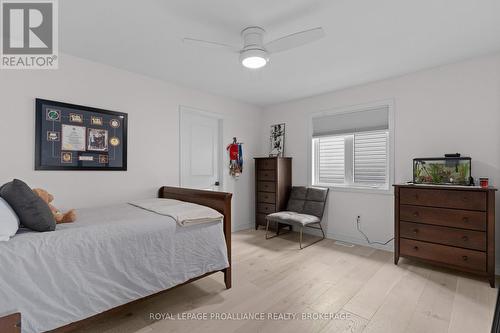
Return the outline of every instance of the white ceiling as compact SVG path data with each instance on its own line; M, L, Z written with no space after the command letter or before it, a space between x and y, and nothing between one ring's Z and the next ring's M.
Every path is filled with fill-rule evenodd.
M197 0L65 0L60 2L60 47L63 52L183 85L263 106L300 98L394 76L500 50L500 0ZM264 40L271 40L287 34L322 25L327 36L323 39L297 49L273 55L268 66L256 71L241 68L237 55L212 49L203 49L183 44L181 40L184 36L241 44L240 31L250 25L261 25L267 32Z

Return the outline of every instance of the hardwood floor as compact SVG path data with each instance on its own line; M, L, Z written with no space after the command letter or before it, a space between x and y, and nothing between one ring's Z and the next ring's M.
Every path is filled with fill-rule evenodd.
M201 332L349 332L415 332L468 332L490 332L497 292L484 280L452 271L401 259L398 266L394 266L392 253L362 246L346 247L328 239L303 250L298 250L297 234L290 234L268 240L264 240L264 231L247 230L233 234L233 289L225 290L222 274L208 277L132 306L127 311L83 329L78 332L134 333ZM237 315L264 313L297 315L296 319L267 320L183 320L178 316L221 314L226 313ZM151 319L151 315L171 315L176 319Z

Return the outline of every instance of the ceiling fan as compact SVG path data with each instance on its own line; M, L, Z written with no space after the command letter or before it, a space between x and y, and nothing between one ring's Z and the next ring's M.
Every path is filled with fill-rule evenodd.
M270 54L289 50L317 40L325 36L323 28L319 27L291 34L266 43L264 43L263 38L265 31L262 27L252 26L242 30L241 34L243 41L243 47L234 46L229 44L192 38L184 38L182 42L192 45L213 48L220 48L239 53L241 63L245 68L255 69L263 67L268 64Z

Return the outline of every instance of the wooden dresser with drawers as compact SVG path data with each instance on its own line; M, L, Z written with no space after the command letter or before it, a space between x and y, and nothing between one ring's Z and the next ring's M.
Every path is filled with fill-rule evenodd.
M256 216L255 227L257 230L259 226L266 226L266 221L265 216L272 213L285 210L292 184L292 159L288 157L267 157L265 158L255 158L255 170Z
M443 266L487 277L493 288L495 284L495 189L491 188L434 186L416 185L395 185L395 264L397 264L400 256L422 260Z

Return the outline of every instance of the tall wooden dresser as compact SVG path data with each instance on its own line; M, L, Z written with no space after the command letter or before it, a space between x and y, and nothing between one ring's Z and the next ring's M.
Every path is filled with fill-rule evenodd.
M491 286L495 286L495 189L491 188L434 186L416 185L395 185L395 264L397 264L400 256L419 259L443 266L487 277Z
M288 157L267 157L265 158L255 158L255 167L256 215L255 228L258 229L259 225L266 226L266 221L265 216L278 211L285 210L292 184L292 159Z

